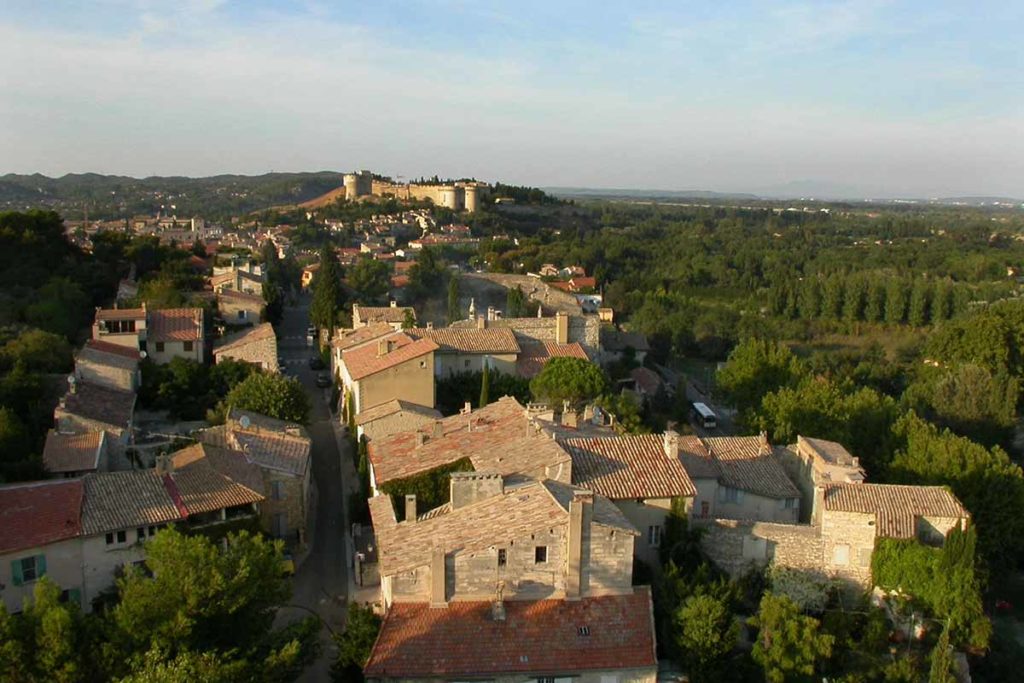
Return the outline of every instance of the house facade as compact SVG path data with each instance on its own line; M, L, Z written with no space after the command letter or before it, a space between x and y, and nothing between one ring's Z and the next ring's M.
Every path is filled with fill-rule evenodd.
M506 374L515 373L517 359L521 350L513 332L506 328L479 329L439 328L428 327L406 330L405 333L417 339L429 339L438 345L434 361L435 375L440 378L463 372L482 372L484 366Z
M216 297L218 313L227 326L250 326L259 324L261 320L265 306L265 301L261 295L236 291L228 289L217 293Z
M396 331L401 330L408 316L411 316L411 320L415 323L416 319L415 309L411 307L398 306L397 301L391 301L389 306L383 307L362 306L358 304L353 304L352 311L352 319L353 329L358 329L373 323L386 323Z
M139 368L141 357L140 352L133 347L90 338L75 356L75 376L83 382L128 392L136 392L141 384L141 374Z
M366 437L370 440L379 439L398 433L416 430L429 425L442 418L441 414L435 409L396 399L387 403L379 405L364 411L356 416L357 437Z
M439 346L428 339L415 339L403 333L395 333L389 336L379 338L368 344L343 352L339 369L347 411L350 396L356 415L363 411L397 398L412 403L432 408L434 404L434 353Z
M213 350L214 363L219 363L225 360L232 360L243 361L254 365L267 372L275 373L279 372L277 337L272 325L268 323L262 323L254 327L223 338L216 343Z
M148 310L145 304L139 309L96 309L92 336L94 340L131 348L144 352L158 364L166 363L176 356L201 362L205 361L205 344L206 332L203 309L199 308Z

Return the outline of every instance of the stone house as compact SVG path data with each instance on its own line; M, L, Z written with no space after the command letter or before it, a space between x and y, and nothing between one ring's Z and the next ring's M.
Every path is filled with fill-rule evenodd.
M91 338L75 356L75 374L79 381L123 391L134 392L138 390L141 380L139 365L141 358L140 352L136 348Z
M279 372L277 339L273 326L269 323L262 323L254 327L223 338L216 343L213 350L214 363L219 363L227 359L248 362L267 372L275 373Z
M225 290L216 294L218 314L228 327L239 326L247 326L256 325L260 323L265 307L265 302L262 295L253 294L229 290Z
M407 312L415 323L416 317L415 308L398 306L396 301L391 301L388 307L378 307L362 306L358 304L353 304L352 311L352 321L353 329L358 329L373 323L383 322L389 325L395 331L401 330L406 318Z
M434 358L435 376L441 378L464 372L481 372L485 364L491 369L507 374L514 374L520 349L513 332L506 328L489 329L439 328L428 327L405 330L406 334L417 339L428 339L439 345Z
M35 582L46 576L64 591L67 599L79 601L82 593L82 555L79 537L81 532L81 511L84 487L81 479L21 483L0 486L0 599L8 612L21 612L24 599L31 597Z
M777 459L764 434L750 437L682 437L678 439L680 460L698 490L691 509L691 519L737 519L793 523L798 522L800 491L787 475L785 469Z
M775 565L805 571L839 581L852 589L863 590L871 586L870 567L877 538L915 539L931 545L941 545L949 531L958 525L967 526L970 516L951 492L943 487L864 484L829 484L819 489L820 524L788 524L727 520L709 520L703 524L706 531L701 542L705 551L717 565L735 576L754 566Z
M133 418L136 399L135 393L122 391L87 383L79 383L76 379L53 412L57 431L67 433L86 433L98 431L107 431L107 447L111 455L121 455L133 440Z
M660 566L659 549L673 498L683 498L687 506L697 494L697 490L678 457L679 436L672 431L662 435L634 435L611 438L571 438L561 442L572 458L572 480L574 485L589 489L611 500L623 514L641 532L635 548L637 558L653 567Z
M416 514L415 496L407 497L405 521L397 522L390 496L375 496L370 502L379 553L382 601L388 607L395 602L426 602L435 607L459 600L493 600L499 595L514 601L631 593L632 544L638 532L608 499L554 480L532 481L506 486L504 477L496 473L473 472L452 474L450 503L421 516Z
M257 274L242 268L233 267L210 277L208 281L212 290L216 293L222 293L226 291L231 291L256 295L262 297L264 280L260 268L256 265ZM223 270L219 268L215 270Z
M330 341L331 353L330 359L331 363L331 373L333 377L339 377L343 353L371 343L382 337L388 336L394 333L394 329L386 323L373 323L357 329L342 329L336 330L334 338Z
M364 411L356 416L357 437L366 436L368 440L380 439L400 432L413 431L421 428L441 419L441 413L434 409L396 399Z
M356 415L365 410L390 401L396 398L427 407L434 408L434 353L439 345L428 339L415 339L404 333L398 332L386 337L377 338L375 342L342 352L339 374L343 389L346 413L350 394Z
M144 303L139 309L96 309L92 337L96 340L128 347L144 352L158 364L169 362L173 357L181 357L201 362L205 361L205 329L204 314L201 308L164 309L149 311Z
M801 510L800 521L806 523L811 521L820 522L821 509L818 505L819 499L815 494L816 489L832 483L862 483L865 479L865 472L860 466L858 459L852 456L840 443L798 435L796 444L775 448L775 455L785 468L790 477L797 485L801 493Z
M417 430L398 433L371 441L368 448L371 484L375 493L388 482L420 474L468 458L475 470L494 472L506 477L516 476L537 479L549 479L568 484L572 477L572 460L563 447L535 420L531 419L524 407L511 397L504 397L483 408L470 410L436 421Z
M601 364L607 364L623 360L631 353L638 364L643 365L645 359L650 347L646 336L640 333L628 332L603 327L600 331L601 357Z
M50 430L47 434L42 457L44 466L53 477L72 478L99 471L106 471L109 466L109 455L107 451L107 439L106 432L101 430L76 433L72 432L66 433Z
M233 409L229 414L224 425L199 432L200 442L240 454L252 466L258 469L260 482L259 489L265 496L260 509L261 525L266 531L274 536L299 545L305 544L309 524L312 492L311 439L307 430L300 425L251 412Z
M601 349L600 324L596 316L579 316L560 311L555 316L516 318L500 318L493 314L453 323L450 328L507 328L512 330L521 345L525 342L552 342L560 345L564 344L579 343L591 360L599 358Z

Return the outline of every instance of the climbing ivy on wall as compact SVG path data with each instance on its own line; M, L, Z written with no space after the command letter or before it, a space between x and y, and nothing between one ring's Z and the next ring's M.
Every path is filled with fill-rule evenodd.
M412 476L387 482L380 487L381 491L392 496L393 502L398 520L403 522L405 513L404 499L407 494L415 494L417 499L417 513L422 514L448 502L450 487L450 473L456 472L474 471L471 460L467 457L446 465Z

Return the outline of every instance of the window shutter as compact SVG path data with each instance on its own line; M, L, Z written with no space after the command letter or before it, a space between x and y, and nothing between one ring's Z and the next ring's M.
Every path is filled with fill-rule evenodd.
M18 587L23 584L23 578L21 560L15 560L11 562L13 584Z
M46 575L46 560L45 555L40 555L36 556L35 560L36 564L36 577L37 579L41 578Z
M80 593L79 589L70 589L68 593L69 598L69 602L73 602L81 607L81 600Z

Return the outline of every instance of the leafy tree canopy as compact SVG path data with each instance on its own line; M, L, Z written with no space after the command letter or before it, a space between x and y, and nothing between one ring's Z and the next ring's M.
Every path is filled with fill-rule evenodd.
M558 409L566 401L572 406L598 397L606 391L607 383L605 376L599 367L587 360L569 357L556 357L549 360L538 375L530 383L531 391L536 399L546 401Z
M251 411L279 419L297 422L304 424L308 423L311 409L309 399L298 379L263 373L254 373L233 388L222 401L223 405Z

